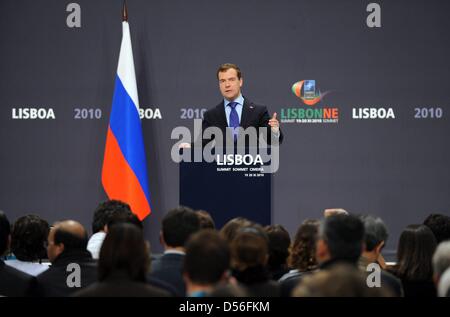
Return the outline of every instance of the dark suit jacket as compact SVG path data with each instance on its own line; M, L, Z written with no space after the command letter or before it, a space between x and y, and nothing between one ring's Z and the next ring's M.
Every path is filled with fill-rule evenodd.
M79 291L72 295L76 297L168 297L171 295L166 291L143 282L130 280L126 272L117 271L110 274L110 276L103 281L94 283Z
M80 290L80 288L74 287L72 288L67 286L67 278L72 272L67 272L67 266L71 263L76 263L80 265L81 273L81 289L97 281L97 262L93 260L88 250L80 250L78 251L65 251L58 256L52 264L50 268L46 271L37 276L38 290L39 296L52 297L60 297L69 296L75 292Z
M436 297L437 295L437 291L435 286L432 280L422 281L412 281L407 279L403 279L400 281L402 281L404 292L404 296L407 297L415 297L419 298L430 297Z
M34 294L35 283L36 281L35 277L29 275L7 265L0 259L0 296L20 297L27 296L33 296Z
M266 107L255 104L246 98L244 98L244 102L241 119L240 126L245 129L249 127L253 127L257 128L263 127L267 127L267 133L272 132L268 123L271 117ZM226 134L226 129L228 126L223 100L215 107L205 112L202 124L203 131L209 127L217 127L222 130L224 138ZM281 144L283 140L283 135L280 128L279 144ZM209 140L204 140L203 145L209 142ZM270 145L270 136L268 142ZM225 139L224 141L224 147L225 145Z
M168 292L170 295L176 297L181 296L181 294L179 294L177 289L175 287L168 283L152 276L151 277L150 272L146 277L146 282L150 285L157 288L161 289Z
M182 274L184 255L178 254L168 254L164 254L164 255L158 259L152 262L151 267L151 272L150 277L154 277L171 285L175 288L180 296L185 296L186 292L186 289Z

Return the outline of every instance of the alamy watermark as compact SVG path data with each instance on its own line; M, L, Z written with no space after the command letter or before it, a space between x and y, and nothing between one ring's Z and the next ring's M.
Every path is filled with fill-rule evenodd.
M193 133L189 128L182 126L175 127L172 131L171 136L171 140L179 140L172 146L171 153L171 157L173 161L177 163L183 162L205 162L210 163L215 162L219 165L261 165L262 173L275 173L279 167L279 136L272 132L270 128L264 127L249 127L245 129L241 127L235 128L227 128L225 137L222 130L217 127L209 127L203 130L201 119L195 119ZM189 143L190 150L180 152L180 148ZM235 143L235 135L238 136Z

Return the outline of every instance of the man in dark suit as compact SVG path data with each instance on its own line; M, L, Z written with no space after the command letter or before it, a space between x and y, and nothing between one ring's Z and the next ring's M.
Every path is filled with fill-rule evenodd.
M48 238L47 255L52 264L48 270L37 276L38 288L38 295L48 297L55 297L68 296L77 291L93 283L97 280L97 264L87 249L87 245L88 239L86 231L80 223L71 220L67 220L56 224L51 229ZM80 275L78 284L76 275L77 269L74 265L78 265Z
M224 100L215 107L204 113L203 130L211 126L219 127L224 133L227 127L234 129L238 127L245 129L249 127L262 128L267 128L281 144L283 136L279 127L279 122L276 117L276 113L270 118L267 108L264 106L257 105L242 96L241 89L243 82L241 71L237 65L228 63L220 66L217 72L217 76L219 83L219 88ZM232 133L238 137L236 132Z
M243 97L241 90L243 83L242 73L237 65L227 63L221 65L217 72L217 76L219 83L219 89L224 99L216 106L205 112L202 124L203 133L208 127L215 127L220 129L224 138L229 133L232 134L230 139L234 139L235 144L242 137L238 130L240 128L246 129L250 127L256 128L257 138L259 139L261 132L268 145L272 144L270 139L277 140L281 144L283 140L283 135L280 129L276 113L271 117L265 106L257 105L248 99ZM180 148L189 148L192 146L187 143L181 143ZM210 139L203 139L202 144L204 145L210 142ZM246 137L244 145L249 147L248 137ZM226 146L224 139L221 146ZM259 128L266 128L266 132L265 130Z
M158 279L171 285L177 290L177 295L181 296L185 296L186 292L186 287L182 275L183 263L185 256L185 245L190 236L194 233L200 230L200 221L198 216L192 209L185 207L179 207L167 213L162 222L162 228L160 238L165 250L164 255L152 262L151 267L151 272L150 277Z
M35 283L35 278L5 264L3 260L0 258L0 296L15 296L19 297L26 296L32 296L33 294ZM10 231L10 224L5 214L0 210L0 256L1 256L8 250L11 238Z

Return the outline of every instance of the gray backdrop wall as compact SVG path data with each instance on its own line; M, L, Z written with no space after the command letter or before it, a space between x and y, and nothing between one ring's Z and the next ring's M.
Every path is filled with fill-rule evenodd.
M366 10L371 1L351 0L234 0L224 1L190 0L128 0L128 9L141 108L161 110L162 119L142 119L154 213L145 220L146 237L151 241L154 251L161 251L158 236L163 215L178 204L178 167L170 158L170 150L175 141L170 139L171 130L179 125L192 126L192 114L216 104L221 100L215 74L220 63L232 62L241 66L244 78L243 94L257 103L268 105L270 112L285 113L288 108L308 109L291 91L292 84L303 79L314 79L320 91L330 91L315 108L339 108L339 123L282 123L285 141L281 149L281 166L273 181L273 222L284 225L292 234L303 219L320 217L324 208L341 207L353 212L379 215L385 220L391 233L387 252L394 250L400 233L407 224L422 222L430 212L450 213L449 93L450 71L449 19L450 1L377 1L381 8L381 27L368 27L366 20L371 13ZM36 1L2 0L0 26L0 206L12 221L25 213L37 213L51 222L66 218L76 219L89 227L96 204L106 198L100 183L101 167L121 37L121 0L76 1L81 10L81 27L68 27L67 22L69 1L40 0ZM352 108L392 108L396 118L363 120L352 118ZM54 110L55 119L17 119L20 108L41 108Z

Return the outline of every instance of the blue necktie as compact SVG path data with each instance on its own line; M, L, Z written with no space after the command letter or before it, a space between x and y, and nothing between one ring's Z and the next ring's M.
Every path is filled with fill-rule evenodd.
M230 106L231 108L231 110L229 120L229 125L232 129L234 138L234 142L238 141L237 140L238 134L239 121L239 117L238 114L236 110L236 106L239 104L236 102L231 102L226 106Z

